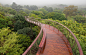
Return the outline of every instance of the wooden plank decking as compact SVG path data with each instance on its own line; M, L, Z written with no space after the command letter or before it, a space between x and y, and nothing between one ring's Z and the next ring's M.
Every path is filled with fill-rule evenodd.
M56 28L57 32L53 31L52 26L50 26L50 29L48 25L44 26L46 25L42 25L43 28L45 28L47 37L46 38L46 42L44 50L40 55L73 55L72 50L69 43L67 39L60 31L58 33L58 28L57 30Z

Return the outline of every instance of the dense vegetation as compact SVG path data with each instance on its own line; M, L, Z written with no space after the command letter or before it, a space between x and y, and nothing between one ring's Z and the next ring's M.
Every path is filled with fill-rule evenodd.
M79 11L77 10L77 12L75 12L75 14L71 14L70 13L67 15L69 17L65 18L65 14L63 12L54 12L54 11L56 11L55 9L53 12L48 12L47 10L44 10L44 8L41 8L40 10L34 13L33 11L31 14L29 15L30 17L41 18L37 20L40 20L40 19L48 19L47 21L44 20L44 21L42 21L42 23L53 25L52 26L57 27L56 25L54 25L55 24L49 21L48 20L52 20L52 21L55 21L58 22L66 26L67 27L74 33L78 40L82 48L84 55L86 55L86 49L85 49L86 47L85 46L86 44L85 42L86 42L86 22L85 22L86 18L82 16L82 14L79 15L79 13L77 13ZM73 9L72 12L74 12ZM41 16L40 13L42 13ZM65 29L64 31L66 31ZM71 12L71 10L70 11ZM58 11L58 10L57 10ZM43 13L42 12L43 12ZM71 38L72 39L72 38ZM72 43L71 43L72 44ZM77 52L78 53L78 52Z
M24 18L24 16L28 16L33 18L46 19L58 22L66 26L74 33L78 40L82 48L84 55L86 55L86 46L85 48L86 44L86 19L85 15L86 13L86 9L78 9L77 6L69 6L64 9L63 8L59 9L61 8L55 8L53 9L52 7L48 7L44 6L44 7L38 9L38 7L34 5L31 6L27 5L23 5L25 6L17 5L14 1L12 5L0 5L0 54L3 55L3 54L6 55L4 54L9 55L19 55L23 53L26 49L32 42L35 38L39 32L40 31L40 27L37 26L31 23L28 23ZM53 25L55 27L52 22L51 24L50 22L50 25ZM66 5L59 5L63 7ZM41 21L44 23L45 23L45 21ZM69 9L70 8L72 9ZM73 9L75 10L72 10Z
M23 10L18 7L17 11L16 9L10 7L0 6L1 10L0 8L0 55L4 55L2 54L7 55L21 55L28 47L36 37L38 34L40 30L40 27L37 26L27 22L24 17L24 16L28 16L30 14L26 13L28 11L29 10ZM27 11L26 12L25 12L23 11ZM11 6L13 7L13 5Z
M62 31L63 34L67 34L65 36L69 37L68 36L68 31L66 29L59 25L49 21L48 20L55 21L60 23L64 25L70 29L74 34L77 38L82 48L84 54L86 54L86 48L85 50L86 46L85 48L86 44L86 23L78 23L75 21L69 20L65 20L61 21L57 20L47 19L47 20L43 20L40 22L47 24L48 24L57 28L61 31ZM70 34L69 38L73 39L73 36L71 35ZM71 43L72 46L74 43L69 42ZM76 54L79 55L78 53ZM64 29L64 33L63 31ZM76 46L75 48L77 48ZM78 51L78 49L76 50ZM74 55L76 55L75 53ZM75 51L75 50L74 49L74 51Z

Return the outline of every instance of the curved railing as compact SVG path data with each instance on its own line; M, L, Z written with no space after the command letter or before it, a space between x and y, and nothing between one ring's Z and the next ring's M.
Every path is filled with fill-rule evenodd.
M42 39L39 45L39 49L36 54L36 55L40 55L40 53L42 53L44 49L46 41L46 33L44 28L43 30L43 34L44 34Z
M75 36L72 31L68 29L67 27L57 22L51 20L37 19L36 21L35 19L28 19L27 21L31 22L31 23L33 23L41 27L43 27L41 26L42 24L41 23L47 24L53 26L53 31L55 31L56 32L56 30L55 30L56 28L59 30L58 32L61 31L66 37L68 40L72 49L73 55L83 55L83 52L81 47L75 35ZM30 51L30 48L33 46L32 44L35 44L37 40L36 41L34 40L34 43L31 44L31 46L28 48L29 50L26 50L26 52ZM39 49L37 53L41 52L41 51L43 48L40 48L40 46L41 44L39 45ZM41 42L43 43L44 42L45 43L46 40L45 41L42 40ZM44 20L44 22L41 22L41 20ZM40 20L40 22L38 21L37 20ZM38 38L37 39L40 38L37 36ZM45 45L43 44L43 46ZM40 36L40 33L39 33ZM56 27L54 28L54 27ZM41 22L41 23L40 23ZM43 29L42 30L43 30ZM58 34L58 33L57 33ZM46 35L45 35L46 36ZM43 38L42 38L43 39ZM67 43L66 43L67 44ZM24 54L23 55L24 55Z
M54 32L56 28L59 30L65 35L69 42L72 49L73 55L83 55L83 52L81 47L76 37L71 30L70 30L65 26L57 22L50 20L41 19L45 21L42 23L47 24L53 26L53 30ZM54 29L54 27L55 27L55 28Z
M38 21L34 20L31 20L25 17L25 20L28 22L38 25L40 28L41 26L41 29L38 35L32 43L26 50L22 55L31 55L29 54L34 55L37 53L38 49L42 48L40 49L42 50L40 50L41 52L44 47L45 40L46 36L45 30L42 28L42 24ZM43 35L43 39L42 37ZM42 32L43 32L43 33L42 34ZM40 45L41 45L41 46L40 47Z

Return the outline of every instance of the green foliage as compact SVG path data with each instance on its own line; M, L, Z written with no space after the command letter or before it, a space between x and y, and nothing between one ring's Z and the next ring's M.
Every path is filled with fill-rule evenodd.
M24 27L22 22L19 20L17 20L15 24L14 22L14 30L16 31L23 28Z
M78 10L76 14L79 15L83 15L83 12L79 10Z
M8 21L8 25L12 25L13 24L12 21Z
M14 1L11 7L14 9L18 8L17 7L17 5Z
M16 10L12 9L13 8L1 6L0 9L1 13L0 11L0 14L5 15L4 13L9 13L15 15L16 14Z
M84 25L81 23L77 23L76 20L73 24L73 21L64 21L60 23L64 24L66 26L74 33L78 40L82 48L84 55L86 55L86 51L85 47L86 43L86 33L85 35L86 31L86 25Z
M39 15L42 14L38 11L33 11L30 13L36 14L34 15Z
M32 6L26 5L24 5L24 9L25 8L29 10L37 10L39 8L35 5L30 5Z
M8 7L4 7L4 11L5 13L9 13L15 15L16 14L16 10L13 9Z
M36 26L35 25L32 29L33 33L33 38L35 36L36 38L37 36L40 31L40 27Z
M52 12L53 10L52 6L51 8L50 6L47 10L48 12Z
M54 20L58 20L56 19L61 20L66 20L66 17L65 19L64 15L61 14L56 12L52 12L48 13L44 18L46 19L51 18Z
M67 21L67 20L59 21L59 20L52 20L52 21L55 21L58 22L69 28L73 32L77 39L78 39L78 41L79 41L80 45L81 45L82 51L83 51L84 55L86 55L86 47L85 47L86 46L86 23L84 23L82 24L82 23L77 23L76 21L75 22L70 20ZM58 30L62 31L63 34L65 34L65 36L68 36L68 33L67 33L68 31L61 26L59 25L55 25L56 24L47 20L45 21L45 20L40 21L43 23L49 24L57 28ZM72 40L74 40L72 35L69 36L70 37L70 40L72 39ZM72 41L70 41L70 45L73 45ZM78 49L76 45L75 49L77 49L77 51L78 51ZM73 52L76 50L73 50ZM63 32L63 30L65 31ZM58 27L60 27L58 28ZM78 52L77 52L78 53ZM77 55L78 55L78 54Z
M48 12L49 11L47 11L43 8L42 8L38 11L42 11L45 16Z
M30 27L26 27L22 29L20 29L16 32L19 34L21 34L25 35L30 36L31 39L33 39L38 35L40 28L36 26L32 28L32 31Z
M33 5L29 7L29 10L37 10L39 8L35 5Z
M29 36L21 34L17 35L19 36L18 39L18 44L22 44L22 47L24 47L24 52L28 47L28 45L29 47L32 42Z
M7 27L8 26L12 28L13 26L13 20L12 22L13 19L12 18L8 16L6 17L0 14L0 18L1 16L0 21L0 28Z
M31 29L28 27L24 27L26 28L20 29L18 31L17 30L18 34L28 35L30 33Z
M30 6L29 8L29 5L24 5L24 9L25 8L29 10Z
M17 14L19 13L15 14L14 18L17 22L17 20L25 21L24 16L21 14Z
M13 1L11 8L16 9L14 10L18 11L22 10L22 6L20 5L18 5L14 2Z
M46 6L42 7L46 10L48 9Z
M0 29L4 27L7 27L7 24L5 19L1 18L0 19Z
M10 28L4 28L0 29L0 54L13 55L21 55L28 47L32 42L29 36L21 34L17 34L13 32L10 30L8 29Z
M0 14L4 16L6 14L4 12L0 12Z
M54 8L50 7L49 8L45 6L43 7L46 11L51 12L54 10L52 9Z
M20 45L16 42L18 42L17 38L20 37L15 34L17 33L11 32L12 31L8 29L10 28L3 28L1 29L0 30L0 54L13 55L19 54L19 55L23 53L23 49L24 49L20 43Z
M32 11L31 14L32 12L31 17L38 18L42 18L44 14L40 11ZM34 16L34 14L35 14L35 15Z
M67 17L68 16L72 16L76 15L77 7L78 6L71 5L67 7L66 6L63 12L66 14L66 19Z
M23 15L19 14L16 14L14 17L15 22L16 21L14 24L14 31L16 31L23 28L28 26L29 24L25 19Z
M80 15L77 15L73 17L74 19L75 20L80 23L83 22L81 23L86 23L86 18Z
M0 18L4 18L5 20L5 17L4 16L0 14Z
M16 10L12 9L10 9L9 8L8 13L15 15L16 14Z
M61 13L62 15L62 11L56 8L55 8L53 12Z
M3 5L6 7L10 7L10 5L8 4Z
M24 12L29 15L29 14L31 11L27 9L24 9Z
M37 15L30 13L32 14L29 14L30 17L38 18L42 18Z
M28 16L29 15L25 13L25 12L21 10L18 12L24 16Z

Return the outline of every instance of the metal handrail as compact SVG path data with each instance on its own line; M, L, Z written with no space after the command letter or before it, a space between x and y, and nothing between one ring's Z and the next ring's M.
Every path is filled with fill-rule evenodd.
M76 37L70 29L69 29L65 26L57 22L51 20L47 20L50 21L54 22L62 26L68 30L69 32L70 33L71 33L75 40L75 41L77 44L79 51L80 55L83 55L83 52L81 47ZM31 22L37 25L38 23L34 23L33 21ZM32 19L30 20L34 20L36 19ZM41 19L44 20L46 19ZM40 23L40 21L39 24L42 24ZM40 26L40 25L39 25L39 26Z
M42 48L45 42L46 38L46 32L44 28L43 31L43 37L39 45L40 48Z
M39 45L39 48L36 54L36 55L40 55L40 53L42 53L44 49L46 41L46 32L44 28L43 31L43 37Z
M45 40L44 41L42 39L40 43L41 44L42 43L43 43L41 47L44 47L44 42L45 44L46 35L45 31L42 27L42 25L39 21L35 20L37 21L35 23L34 19L29 19L25 17L25 19L26 21L37 25L41 27L41 29L38 35L32 43L26 50L22 55L26 55L28 52L28 50L29 52L31 48L35 43L39 37L43 30L43 38L41 38ZM39 46L40 49L40 44ZM42 52L42 49L41 50Z
M38 35L32 43L22 55L26 55L31 48L37 40L42 32L42 27ZM26 18L24 19L27 21L28 21ZM36 23L36 22L35 21L35 23ZM40 24L41 24L41 23L40 22ZM39 25L39 24L38 23L38 25ZM41 28L41 25L40 26Z
M65 28L71 33L75 40L77 44L79 51L80 55L83 55L83 52L81 47L76 37L70 29L69 29L65 26L60 23L50 20L47 20L55 23L56 23L64 27ZM45 20L47 19L43 19L41 20Z

